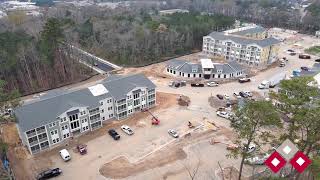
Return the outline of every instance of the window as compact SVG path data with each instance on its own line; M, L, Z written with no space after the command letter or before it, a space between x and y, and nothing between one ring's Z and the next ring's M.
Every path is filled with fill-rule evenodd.
M103 102L101 100L100 105L103 105Z
M69 137L69 133L67 133L66 136Z
M64 126L63 125L61 129L64 130Z
M102 109L101 112L104 113L104 109Z
M56 142L56 140L54 138L53 141L54 145Z
M64 140L66 138L66 134L64 134L63 136Z
M57 143L59 142L59 138L56 139Z
M89 128L89 126L86 126L87 131Z
M105 120L105 117L102 117L102 120Z
M84 123L84 120L81 120L81 123Z

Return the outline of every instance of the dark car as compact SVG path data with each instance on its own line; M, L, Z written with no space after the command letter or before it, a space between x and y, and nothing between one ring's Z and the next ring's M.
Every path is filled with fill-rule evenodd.
M297 54L294 52L292 52L288 55L295 56Z
M244 98L247 98L249 96L247 94L242 91L238 93L240 94L239 95Z
M238 80L239 82L240 83L250 82L252 80L249 78L241 78Z
M309 69L308 67L301 67L301 70L306 71L310 70Z
M316 59L315 62L320 62L320 59Z
M62 173L62 170L58 168L54 168L56 169L50 169L42 172L37 176L37 180L43 180L58 176Z
M311 56L303 54L300 54L299 57L301 59L311 59Z
M120 135L113 129L110 129L108 132L111 137L115 140L119 140L120 139Z
M218 94L216 95L218 99L222 100L223 99L223 95Z
M191 87L204 87L204 84L200 83L193 83L192 82Z

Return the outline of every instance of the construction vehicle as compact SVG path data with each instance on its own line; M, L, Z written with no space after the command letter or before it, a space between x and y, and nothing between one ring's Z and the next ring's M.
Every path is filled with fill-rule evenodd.
M76 146L78 147L77 148L78 152L82 155L87 154L87 150L86 145L80 144Z
M194 128L195 127L189 120L188 125L189 128Z
M144 112L148 112L152 117L151 122L152 120L152 125L159 125L160 124L160 120L155 116L147 109L143 109Z

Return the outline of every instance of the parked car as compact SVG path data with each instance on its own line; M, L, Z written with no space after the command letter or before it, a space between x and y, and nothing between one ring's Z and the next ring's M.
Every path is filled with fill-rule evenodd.
M213 82L209 82L208 81L207 86L211 87L215 87L219 85L219 83L215 82L211 81Z
M226 108L224 107L220 107L216 110L219 111L225 111Z
M251 153L256 150L256 145L254 143L250 143L248 148L247 153Z
M299 57L301 59L311 59L311 56L309 55L304 54L300 54Z
M111 137L115 140L119 140L120 139L120 135L113 129L110 129L108 132Z
M76 147L78 151L81 155L83 155L87 154L87 145L82 144L78 144Z
M286 65L284 61L282 61L281 63L280 61L279 67L285 67L285 65Z
M53 177L59 176L62 172L62 170L58 168L53 168L55 169L50 169L42 172L38 174L37 179L38 180L42 180L49 179Z
M229 113L228 113L224 111L217 111L217 115L224 118L228 119L230 117Z
M173 129L169 129L168 132L168 134L175 138L178 138L179 136L179 134Z
M225 93L224 98L227 100L231 99L230 98L230 96L226 94Z
M244 92L248 97L252 97L252 93L249 91L244 91Z
M305 71L309 71L309 68L307 67L301 67L301 70Z
M294 52L291 53L289 53L289 55L294 56L297 54Z
M242 98L238 92L234 92L233 95L237 98L239 99Z
M320 59L316 59L315 62L320 62Z
M241 78L238 80L239 82L240 83L250 82L252 80L249 78Z
M242 91L240 93L239 91L239 95L244 98L247 98L249 96Z
M64 161L68 161L71 160L71 157L69 153L66 149L63 149L59 151L59 153L61 157Z
M267 153L263 154L265 155L261 155L250 157L245 159L245 163L252 165L264 165L265 160L271 155Z
M200 83L191 83L191 87L204 87L204 84Z
M218 99L222 100L224 97L223 95L219 94L216 95Z
M126 125L122 125L121 128L126 134L130 135L134 134L133 130L128 126Z

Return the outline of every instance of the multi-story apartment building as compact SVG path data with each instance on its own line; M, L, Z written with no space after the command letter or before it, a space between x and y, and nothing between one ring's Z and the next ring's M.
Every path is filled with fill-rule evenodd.
M15 114L17 118L19 134L23 142L28 148L32 155L58 144L72 137L101 127L104 121L115 119L122 119L128 117L133 113L141 111L141 109L155 106L156 100L155 85L147 78L143 75L139 74L125 77L117 76L111 76L104 82L88 88L70 92L54 91L40 97L36 100L26 103L15 109Z
M277 57L279 49L279 45L280 41L272 37L268 38L267 35L267 31L263 28L259 26L251 26L247 27L234 29L222 32L213 32L208 35L203 37L203 52L209 56L218 57L222 57L229 61L236 61L243 64L250 66L261 67L265 67L270 64L277 60Z

